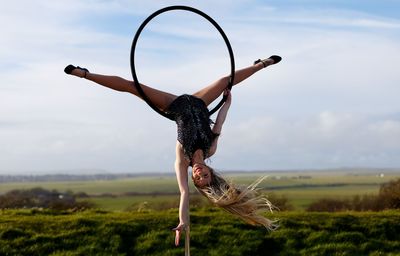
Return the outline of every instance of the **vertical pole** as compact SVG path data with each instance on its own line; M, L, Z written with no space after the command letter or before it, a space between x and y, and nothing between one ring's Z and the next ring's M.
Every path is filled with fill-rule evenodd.
M187 208L187 226L184 228L185 232L185 256L190 256L190 203L189 204ZM190 202L190 201L189 194L188 197L188 202Z
M190 226L189 224L186 228L185 233L185 256L190 256Z

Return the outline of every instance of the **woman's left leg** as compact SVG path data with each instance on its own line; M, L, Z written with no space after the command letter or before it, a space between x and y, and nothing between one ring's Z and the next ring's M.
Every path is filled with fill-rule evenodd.
M89 80L98 84L114 90L124 92L128 92L140 98L142 98L135 86L135 82L122 78L118 76L97 74L95 73L91 73L81 68L75 68L69 72L71 73L66 72L66 73ZM145 85L140 83L141 88L150 100L161 110L165 111L168 107L177 97L176 95L162 91L156 89Z
M220 96L227 87L229 83L230 76L225 76L197 92L193 94L195 96L203 100L207 106ZM250 77L252 75L258 71L270 65L274 64L273 60L269 58L269 59L264 60L253 65L239 70L235 71L235 77L233 83L235 85Z

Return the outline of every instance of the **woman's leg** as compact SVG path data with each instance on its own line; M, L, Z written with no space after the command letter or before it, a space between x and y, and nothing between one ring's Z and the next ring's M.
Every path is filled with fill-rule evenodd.
M104 75L86 72L80 69L75 69L70 73L73 75L84 78L111 89L123 92L127 92L131 93L140 98L141 97L136 88L133 82L117 76ZM148 97L159 109L164 110L168 107L177 96L163 91L158 90L142 84L140 84L144 92Z
M195 96L202 99L206 104L207 106L220 96L227 87L229 83L230 76L225 76L199 91L193 94ZM269 58L251 66L235 71L235 77L233 83L235 85L241 82L249 77L258 71L270 65L274 64L274 61Z

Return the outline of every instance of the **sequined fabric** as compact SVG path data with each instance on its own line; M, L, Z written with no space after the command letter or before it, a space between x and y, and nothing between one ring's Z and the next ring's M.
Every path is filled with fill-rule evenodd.
M217 135L212 132L210 125L212 124L207 107L204 102L204 101L194 96L185 94L178 97L171 103L167 110L167 113L172 115L177 125L177 140L182 144L185 157L191 162L194 153L197 149L201 149L206 159L213 141Z

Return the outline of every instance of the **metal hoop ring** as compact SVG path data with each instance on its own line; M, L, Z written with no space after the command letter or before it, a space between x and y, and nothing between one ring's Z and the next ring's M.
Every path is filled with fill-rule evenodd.
M138 78L136 73L135 64L135 51L137 43L141 33L146 25L155 17L165 12L175 10L182 10L192 12L197 14L203 17L209 21L219 32L223 38L228 50L230 58L231 73L229 82L227 86L228 89L231 89L233 84L235 71L235 65L233 52L229 41L226 35L220 26L209 16L203 12L197 9L191 7L178 5L176 6L171 6L163 8L155 12L148 17L141 25L137 31L135 35L132 43L130 59L131 69L135 87L140 95L146 102L150 107L163 116L172 120L172 117L165 112L161 110L156 106L153 103L144 92L141 86ZM226 99L226 96L223 96L220 102L211 110L208 111L211 116L214 113L222 106Z

